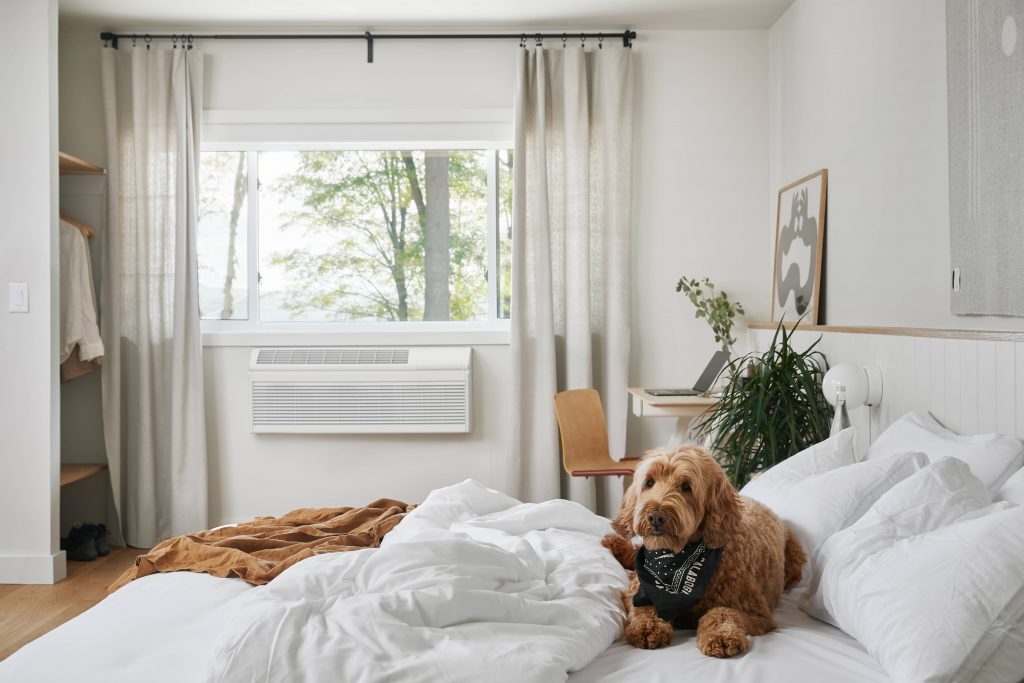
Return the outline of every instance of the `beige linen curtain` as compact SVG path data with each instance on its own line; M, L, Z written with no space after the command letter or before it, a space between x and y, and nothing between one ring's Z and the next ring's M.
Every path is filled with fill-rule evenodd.
M564 496L605 514L613 512L621 496L622 480L569 479L562 471L552 397L558 390L591 387L600 390L608 423L612 457L621 457L625 446L630 310L629 284L633 83L631 49L619 48L596 49L531 47L520 50L514 120L512 351L513 355L514 401L512 477L523 500L538 501Z
M132 546L148 548L169 537L207 527L207 468L196 250L197 196L196 182L200 134L203 54L192 50L125 47L103 50L102 59L109 170L108 190L109 220L104 237L101 332L107 353L102 372L104 432L115 502L125 540Z

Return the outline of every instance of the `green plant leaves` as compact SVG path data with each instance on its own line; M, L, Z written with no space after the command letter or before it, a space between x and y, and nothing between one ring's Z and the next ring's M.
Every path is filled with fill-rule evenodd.
M716 407L702 422L701 434L713 436L714 454L737 487L743 486L753 473L766 469L811 445L827 438L831 419L831 409L820 390L821 380L828 366L825 356L816 349L821 337L803 351L794 350L791 341L799 323L789 332L781 322L773 335L771 346L763 354L752 353L732 361L723 372L728 373L729 381ZM746 367L753 367L749 377L745 375Z

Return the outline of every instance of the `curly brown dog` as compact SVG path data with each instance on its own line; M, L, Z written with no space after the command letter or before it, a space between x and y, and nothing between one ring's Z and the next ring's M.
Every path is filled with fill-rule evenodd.
M626 569L634 570L638 551L630 539L640 536L645 550L681 552L686 545L700 541L709 549L721 548L720 558L703 594L694 603L687 618L677 618L671 623L659 617L653 605L631 607L639 585L635 572L623 598L628 612L625 637L635 647L653 649L670 644L674 626L697 629L697 646L704 655L726 657L746 652L751 645L747 635L761 635L777 627L771 615L783 591L798 582L807 554L768 507L739 495L717 462L703 450L686 445L673 452L650 455L639 466L613 526L621 535L608 535L602 542Z

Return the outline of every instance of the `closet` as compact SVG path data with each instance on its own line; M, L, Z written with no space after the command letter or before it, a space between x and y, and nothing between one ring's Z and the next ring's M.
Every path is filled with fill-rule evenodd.
M110 499L103 431L100 374L99 365L79 361L76 367L69 369L70 363L61 367L61 455L60 478L60 535L65 536L73 521L92 520L106 524ZM102 240L106 211L106 173L105 168L60 151L59 158L61 232L72 226L83 236L77 242L69 235L62 232L61 278L67 277L67 246L69 242L80 248L82 238L91 264L92 289L98 302L101 261L97 240ZM81 286L85 274L79 273L78 281L69 283L72 289ZM75 346L71 353L75 360L79 360L79 347ZM60 346L65 345L62 332Z

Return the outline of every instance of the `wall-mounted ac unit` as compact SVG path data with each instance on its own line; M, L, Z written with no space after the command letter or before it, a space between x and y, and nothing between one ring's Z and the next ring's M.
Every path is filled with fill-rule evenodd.
M471 431L471 347L357 348L337 347L333 348L258 348L253 350L250 365L251 405L251 429L255 433L463 433Z

